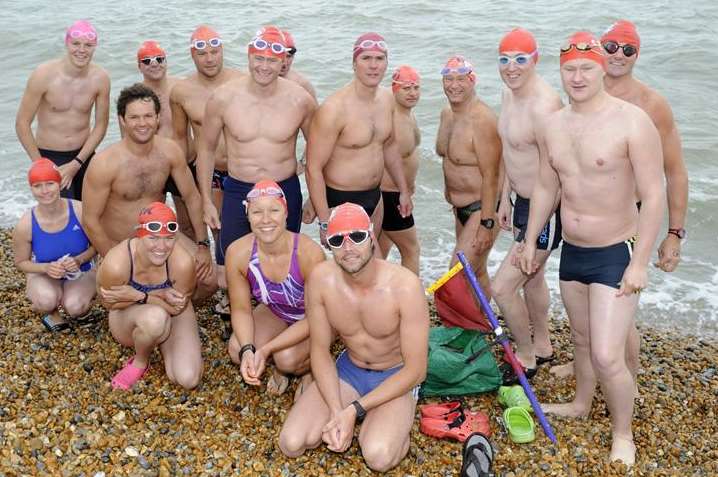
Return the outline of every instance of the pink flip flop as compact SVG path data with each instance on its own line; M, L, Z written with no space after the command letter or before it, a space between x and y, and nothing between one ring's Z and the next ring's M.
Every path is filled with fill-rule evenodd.
M145 375L149 368L149 363L145 369L140 369L134 366L133 367L134 356L128 360L125 365L113 378L111 382L112 388L115 389L130 390L136 382L140 380Z

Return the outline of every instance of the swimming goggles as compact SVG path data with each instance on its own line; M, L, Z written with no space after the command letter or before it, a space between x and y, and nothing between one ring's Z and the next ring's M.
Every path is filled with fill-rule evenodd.
M295 55L297 51L296 47L292 47L287 49L287 55L289 56L293 56Z
M440 72L441 75L444 76L454 73L455 74L465 75L473 72L473 68L469 66L461 66L459 67L444 67Z
M331 236L327 238L327 242L331 248L337 249L342 247L347 237L356 245L360 245L365 242L368 238L371 233L367 230L363 230L361 231L354 231L347 233L339 233Z
M561 54L565 54L569 52L573 49L583 52L588 52L600 48L600 44L597 41L593 40L590 42L582 42L566 44L562 46L560 50Z
M216 37L208 40L204 40L198 39L192 41L190 47L198 50L203 50L208 47L216 48L222 45L222 38Z
M149 66L150 65L154 62L159 65L163 64L166 60L165 56L156 56L152 57L146 57L141 59L140 62L145 65Z
M500 66L507 66L512 63L516 63L517 65L522 66L528 64L533 56L538 52L534 51L530 53L524 53L513 56L501 55L497 58Z
M170 233L173 234L177 233L179 229L178 223L173 221L164 222L158 221L151 221L146 223L137 225L137 229L144 229L153 234L160 233L163 227Z
M282 189L271 186L261 188L254 188L247 194L246 198L248 201L254 199L267 196L272 197L284 197L284 193Z
M617 42L611 41L607 41L603 43L603 47L606 52L612 55L616 53L621 48L625 57L630 57L637 53L637 48L630 44L619 45Z
M91 31L75 30L73 30L69 32L69 34L70 38L75 39L77 39L81 37L85 37L87 39L91 41L95 41L97 39L97 35L95 32Z
M385 41L381 40L377 40L365 39L358 45L354 47L354 50L363 50L370 49L376 47L381 50L385 52L389 49Z
M288 50L285 46L280 43L271 43L259 37L257 37L250 42L249 46L261 51L269 48L272 53L279 55L286 53Z

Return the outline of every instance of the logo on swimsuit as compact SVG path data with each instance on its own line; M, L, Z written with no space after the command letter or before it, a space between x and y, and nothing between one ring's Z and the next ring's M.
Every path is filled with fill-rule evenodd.
M548 228L544 228L541 233L538 239L539 243L543 244L548 242L549 235L548 230Z
M76 224L75 224L72 229L72 231L77 231L81 230L79 226Z

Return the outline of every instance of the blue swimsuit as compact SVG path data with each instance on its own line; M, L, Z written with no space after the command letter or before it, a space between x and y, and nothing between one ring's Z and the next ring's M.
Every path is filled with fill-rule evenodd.
M68 199L68 214L69 216L67 225L60 232L45 232L40 226L35 216L34 209L31 210L32 230L31 247L35 263L51 263L67 255L72 256L76 256L84 252L90 247L90 243L74 211L71 201ZM92 268L92 262L88 261L80 265L80 271L85 272Z

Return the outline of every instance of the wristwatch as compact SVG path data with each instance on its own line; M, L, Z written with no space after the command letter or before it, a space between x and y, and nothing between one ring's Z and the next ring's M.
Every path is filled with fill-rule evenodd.
M203 240L197 241L197 245L200 246L204 246L208 248L210 247L210 242L209 238Z
M366 411L360 403L357 400L353 400L351 404L353 405L356 411L356 419L360 421L364 419L366 415Z
M148 295L149 296L147 292L144 292L144 297L136 302L138 304L147 304L148 299Z
M490 230L494 228L495 223L494 219L490 218L486 219L481 219L480 221L480 225Z
M680 239L683 240L686 236L686 232L685 228L669 228L668 230L668 234L670 234L674 235Z
M321 231L327 231L328 229L328 222L324 222L320 221L319 222L318 224Z

